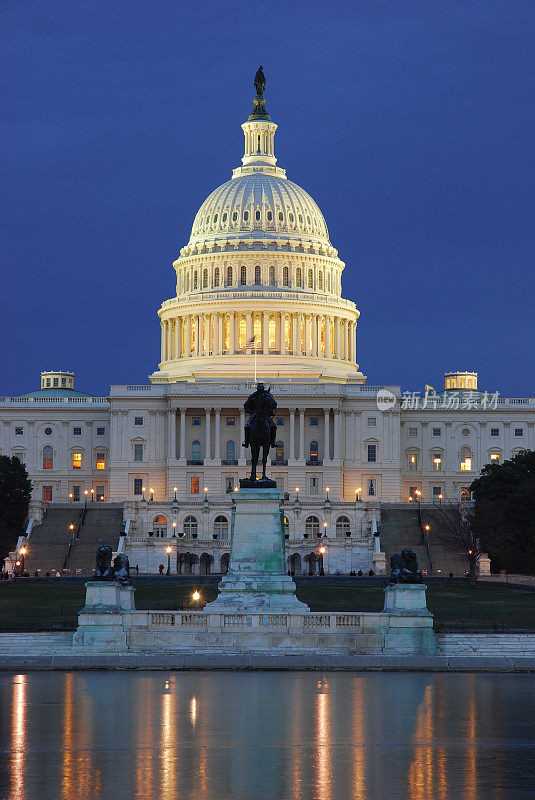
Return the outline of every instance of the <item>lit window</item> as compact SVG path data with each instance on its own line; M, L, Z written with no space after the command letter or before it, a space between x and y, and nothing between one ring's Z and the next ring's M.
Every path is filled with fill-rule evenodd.
M97 453L96 460L96 466L97 470L104 470L105 468L105 454L103 453Z
M517 437L522 437L523 435L523 429L521 428L515 428L514 432L514 436Z
M224 324L224 348L227 352L230 348L230 320L226 317Z
M463 447L461 451L461 460L460 467L461 471L472 471L472 454L470 448Z
M368 496L376 496L376 479L369 479L367 482L367 492Z
M461 487L460 494L461 503L462 502L467 502L471 500L471 495L469 487Z
M43 486L42 489L42 498L43 502L51 502L53 494L52 493L52 487L50 486Z
M310 442L310 451L309 449L310 457L310 463L318 463L319 458L318 447L318 442L314 440Z
M275 350L277 346L276 333L276 327L277 327L275 319L270 319L268 326L268 332L269 350Z
M491 455L490 453L490 458L491 462L498 463L499 463L499 454L493 453Z
M74 427L73 430L73 435L76 436L81 436L82 432L82 428L80 427Z
M230 416L226 418L226 425L229 426L235 426L235 418L234 416Z
M441 435L441 428L439 427L433 427L432 431L432 435L435 437L440 437Z
M96 435L99 436L104 436L105 434L105 428L103 427L97 427L96 431Z
M377 425L377 421L376 417L368 417L367 420L367 426L370 427L374 427Z
M43 469L53 469L53 450L51 446L47 446L43 448Z
M190 493L193 494L199 494L200 484L200 480L198 476L193 476L190 480Z
M490 433L491 437L496 438L494 437L499 437L499 428L491 428Z
M82 453L80 452L74 452L72 455L72 467L74 470L83 468L82 467Z
M135 443L137 444L134 444L134 461L143 461L143 444L139 443Z
M433 458L433 463L434 469L435 471L439 471L441 470L441 466L442 460L440 455L434 453Z
M275 455L275 459L278 464L283 463L284 459L284 443L281 441L277 441L276 444Z
M417 470L417 455L413 453L409 455L409 471L413 471Z
M143 426L144 422L144 418L141 416L136 416L134 419L134 425L137 426Z
M15 435L23 435L24 431L23 427L15 427Z
M96 499L97 502L103 502L105 498L105 494L104 487L102 486L97 486L95 491Z
M368 444L367 447L367 458L368 462L376 462L377 449L377 445L373 444Z
M135 496L142 495L143 479L139 478L134 478L133 485L133 493Z
M239 345L240 349L245 347L246 343L246 321L243 317L239 323Z
M409 427L408 430L408 436L411 437L417 437L418 433L418 432L417 428L413 427Z
M255 339L254 344L255 349L262 347L262 323L260 317L255 317L253 321L253 335Z

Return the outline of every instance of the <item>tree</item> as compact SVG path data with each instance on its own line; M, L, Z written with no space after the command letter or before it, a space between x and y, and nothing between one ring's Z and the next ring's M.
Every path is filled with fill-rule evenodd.
M433 510L425 514L430 521L434 537L455 551L462 552L467 556L469 563L469 576L474 582L477 575L478 561L484 551L480 542L477 529L475 523L473 510L464 503L450 505L448 504L434 506Z
M32 485L25 467L19 458L2 455L0 459L0 556L2 560L10 550L14 549L18 537L24 533L24 523L27 518L32 489Z
M528 573L535 573L535 451L524 450L501 464L493 463L485 466L480 477L474 481L470 488L474 499L474 518L482 544L491 557L494 567L505 569L509 572Z

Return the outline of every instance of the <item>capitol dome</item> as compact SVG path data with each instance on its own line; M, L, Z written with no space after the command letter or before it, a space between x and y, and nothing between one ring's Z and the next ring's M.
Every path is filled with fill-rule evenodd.
M249 378L256 374L268 380L365 382L356 362L356 329L359 313L354 303L342 297L342 273L345 267L331 243L325 219L314 199L302 188L286 178L286 170L276 165L274 139L277 126L267 114L263 94L256 94L253 111L242 127L246 144L241 166L233 169L232 178L210 193L196 214L189 241L173 264L176 275L176 297L164 302L159 311L162 329L161 359L158 370L149 379L156 383L200 380Z

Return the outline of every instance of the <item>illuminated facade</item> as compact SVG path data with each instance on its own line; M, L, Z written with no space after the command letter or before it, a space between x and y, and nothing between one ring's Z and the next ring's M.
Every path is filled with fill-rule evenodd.
M165 540L181 533L175 552L190 551L189 540L204 542L198 553L212 571L223 568L228 549L233 490L247 471L243 402L253 385L254 372L270 385L278 403L278 441L272 453L271 475L288 497L285 507L290 568L306 572L317 555L317 538L326 537L330 544L323 564L328 571L366 570L379 565L373 538L384 503L469 499L468 486L487 462L506 459L522 448L535 449L535 398L490 398L477 390L477 373L446 373L443 393L427 387L425 399L406 399L398 387L369 387L356 362L357 306L342 297L343 263L332 245L322 213L308 193L288 179L275 158L274 137L277 126L265 115L244 122L245 154L230 180L212 192L196 214L190 238L175 262L176 296L164 302L159 311L162 338L160 360L147 385L113 385L107 399L75 391L73 373L43 372L40 391L1 400L0 452L18 456L26 463L34 485L33 517L39 519L47 502L122 502L127 533L125 545L133 563L150 572L165 561Z

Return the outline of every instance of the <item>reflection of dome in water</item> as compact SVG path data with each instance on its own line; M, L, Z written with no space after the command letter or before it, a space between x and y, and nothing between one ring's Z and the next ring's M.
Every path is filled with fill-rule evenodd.
M317 204L305 190L286 178L285 170L276 165L274 138L277 127L271 120L256 97L255 108L263 113L253 113L242 126L245 138L245 151L241 166L233 170L232 178L214 190L203 203L195 216L189 241L173 265L176 272L176 297L163 303L159 313L163 330L160 369L150 377L153 382L247 377L252 373L250 344L254 338L258 370L262 377L314 381L332 380L365 382L356 362L356 327L359 314L354 303L341 297L341 277L344 265L330 242L326 223Z

